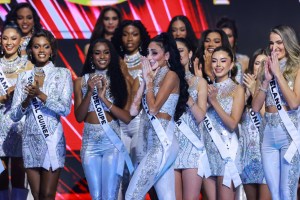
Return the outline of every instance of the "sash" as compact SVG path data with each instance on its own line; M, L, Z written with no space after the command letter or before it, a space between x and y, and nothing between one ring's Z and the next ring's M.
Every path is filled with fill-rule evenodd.
M6 95L7 93L7 89L11 86L8 81L6 77L1 68L0 69L0 83L1 87L5 93Z
M119 152L118 164L117 169L117 173L121 176L123 176L124 166L125 161L131 175L133 173L134 169L131 159L128 152L120 138L118 136L113 129L109 126L101 101L98 96L97 88L95 86L92 96L92 101L97 117L105 132L107 136L108 137Z
M204 125L206 128L218 150L222 158L222 159L226 161L225 165L223 181L223 185L224 185L230 188L231 186L231 180L233 181L235 189L236 188L242 183L242 182L240 177L236 166L234 162L238 149L238 140L236 135L234 134L230 142L226 134L225 137L227 138L224 143L221 137L215 129L212 124L210 119L207 114L204 119Z
M157 117L153 115L151 115L146 101L146 97L147 96L143 95L142 102L143 107L155 131L163 147L164 153L163 152L163 157L159 168L159 172L157 176L158 177L160 176L163 171L173 164L174 160L171 160L172 157L174 153L178 154L178 149L173 149L171 148L174 135L174 131L175 125L173 118L169 123L166 132Z
M209 178L207 177L211 176L211 172L207 155L206 150L201 140L198 139L194 133L186 123L180 118L176 123L176 124L179 129L190 142L196 147L200 154L198 162L198 174L199 176Z
M249 112L250 118L253 125L254 125L257 132L258 134L259 132L259 128L261 124L260 119L259 121L259 117L256 112L254 112L250 107Z
M270 83L269 86L271 93L280 117L291 138L292 138L292 141L289 147L284 156L284 157L288 163L291 163L293 157L297 151L297 149L300 154L300 134L299 134L297 129L291 120L287 113L283 108L282 104L281 103L281 99L278 91L277 84L274 78L273 78Z
M49 168L51 165L53 171L59 168L60 167L57 154L56 153L56 146L58 142L62 136L62 127L60 123L53 134L51 134L49 129L44 118L43 114L41 110L41 104L37 97L36 97L31 100L31 105L35 119L38 125L40 131L43 135L45 139L47 145L49 157L49 161L46 160L48 159L44 159L44 162L43 167L48 168L49 163L50 161L50 165ZM27 71L27 85L32 84L34 79L32 75L30 70L28 73Z

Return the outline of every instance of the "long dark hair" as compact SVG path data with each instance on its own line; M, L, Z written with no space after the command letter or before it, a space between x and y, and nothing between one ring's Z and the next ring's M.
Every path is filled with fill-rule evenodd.
M123 59L126 52L126 50L124 46L122 41L123 29L128 26L131 25L139 29L141 41L140 42L139 49L139 53L144 56L148 55L147 54L147 48L149 44L150 40L150 36L142 22L139 20L124 20L116 30L112 38L112 42L119 55L120 55Z
M97 39L98 38L103 38L105 33L104 24L103 22L104 20L105 13L109 11L114 11L117 15L119 20L119 24L120 24L122 20L122 16L120 11L115 7L109 6L105 7L101 11L100 15L97 20L93 31L90 40L90 42Z
M232 47L232 48L234 52L234 54L236 53L236 49L238 37L238 32L237 27L235 21L235 20L229 18L224 16L225 17L221 17L216 24L216 27L219 29L227 28L231 30L234 38L234 43Z
M35 9L28 3L19 3L7 14L6 19L7 22L12 21L14 21L17 25L17 13L20 9L25 8L27 8L31 10L33 17L34 25L33 34L43 28L40 22L40 18L37 13Z
M188 85L184 77L185 73L180 61L180 55L175 41L172 36L167 33L160 33L162 34L155 36L157 37L152 38L150 42L154 42L158 44L164 51L164 53L169 52L170 56L168 60L170 69L171 70L175 72L179 78L180 82L180 91L179 98L174 117L174 120L177 121L180 117L186 110L186 103L188 99L189 94L188 93Z
M32 54L32 50L33 40L38 37L45 37L48 41L50 44L52 52L50 57L49 60L50 61L53 63L55 62L57 54L57 42L55 38L51 32L47 30L41 29L39 30L33 34L26 48L26 52L28 56L28 60L29 60L34 64L36 64L36 61L33 55Z
M259 55L263 55L268 56L267 51L266 49L260 49L262 48L258 49L253 53L253 54L249 61L248 67L245 73L247 73L254 74L254 64L256 59ZM257 74L257 78L259 75L260 74Z
M111 93L114 99L114 104L119 107L123 109L127 102L128 93L124 76L121 70L121 67L119 61L119 57L115 49L111 43L111 42L106 39L102 38L98 38L91 43L89 48L88 51L85 62L83 66L83 70L81 75L84 76L85 74L94 73L95 69L92 68L93 58L92 59L94 46L98 43L104 43L108 46L110 53L111 58L108 67L107 71L107 75L110 79L110 87Z
M221 37L221 45L229 48L230 50L231 48L231 47L227 36L224 31L223 31L220 29L209 29L202 32L201 39L200 39L198 48L194 55L199 58L199 63L203 64L202 65L202 69L203 77L207 80L208 80L208 76L205 71L205 65L204 67L205 62L204 60L205 48L204 44L206 39L209 34L214 32L219 33L219 34Z
M180 42L187 48L188 52L192 51L194 53L192 50L192 47L188 40L184 38L176 38L175 40L176 42ZM194 67L189 67L189 71L193 74L195 74L194 69ZM192 58L188 61L192 63L189 64L193 65L193 55Z
M186 35L185 39L187 39L191 45L193 51L196 51L198 42L198 40L196 36L192 26L189 20L186 16L182 15L178 15L178 16L173 17L171 21L170 22L167 32L172 35L172 26L175 21L179 21L178 20L183 22L185 26L187 35Z

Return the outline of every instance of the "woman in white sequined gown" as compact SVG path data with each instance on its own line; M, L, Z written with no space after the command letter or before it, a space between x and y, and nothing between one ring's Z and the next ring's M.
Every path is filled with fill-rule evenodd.
M143 68L143 80L129 112L133 115L137 115L140 111L141 101L148 114L144 113L141 118L144 122L143 131L147 136L148 148L147 153L138 166L130 182L126 195L126 200L142 200L150 188L154 185L157 195L160 200L164 200L175 199L175 183L173 163L176 158L178 150L178 144L174 132L174 123L173 119L177 120L185 110L185 105L188 98L187 88L187 84L184 78L184 72L180 62L180 56L173 38L165 32L152 39L148 47L148 56L142 60ZM160 125L153 126L155 122ZM154 122L150 122L154 120L153 116L156 117Z
M220 137L222 144L228 151L230 158L223 159L219 151L219 146L216 145L207 129L204 130L204 140L212 175L208 178L204 179L204 188L208 199L230 199L234 200L235 194L235 188L239 185L233 185L232 180L235 178L240 180L238 171L234 172L234 174L230 174L229 186L224 185L224 176L231 170L226 167L229 162L237 168L237 164L238 159L236 158L239 146L238 147L237 128L238 124L242 115L244 104L244 88L233 81L235 80L234 73L234 62L232 50L224 46L218 47L213 51L212 58L212 64L213 72L216 78L215 82L208 86L208 101L210 105L207 111L207 115L211 120L212 125L216 131L217 137Z
M198 139L203 145L202 134L198 128L199 124L204 118L206 113L207 101L207 83L204 78L195 76L191 71L197 70L197 68L192 68L193 64L191 59L193 54L191 47L189 43L186 39L180 38L175 39L178 49L180 53L180 61L184 68L185 72L185 78L189 85L188 91L190 96L187 104L189 109L179 118L189 127L192 132ZM200 160L200 152L204 151L204 149L197 149L199 148L192 143L196 141L190 141L186 134L190 134L181 132L177 127L175 132L179 145L179 153L176 159L174 166L175 171L176 193L176 199L197 199L199 198L202 182L202 178L198 174L198 168Z
M256 80L259 74L263 67L263 65L267 58L267 54L265 50L261 49L255 50L255 52L249 62L249 66L246 72L243 77L243 83L246 87L246 92L245 97L246 103L243 115L241 121L241 129L239 139L241 146L241 154L240 158L241 162L241 177L244 189L248 200L265 199L271 199L270 193L266 182L263 170L262 162L261 149L261 144L262 140L259 127L257 128L256 124L257 124L259 120L260 127L262 123L263 108L259 113L255 113L249 109L251 108L252 99L256 90ZM252 119L251 116L255 116ZM255 117L258 117L257 121Z
M297 110L300 104L300 46L294 30L290 26L281 25L272 28L269 37L269 46L271 54L264 66L263 76L258 81L258 89L255 94L252 104L253 111L258 112L265 104L265 115L264 117L265 123L262 128L263 138L261 149L262 155L263 167L267 183L271 193L273 200L295 200L297 197L297 190L300 168L300 158L298 150L300 141L297 137L299 135ZM290 152L290 147L296 144L295 151ZM281 104L278 99L281 98ZM275 90L277 87L277 93Z
M65 159L66 145L62 125L60 121L60 116L66 116L70 113L72 100L72 80L70 71L61 67L55 67L53 63L55 59L57 51L56 40L53 35L49 31L41 29L34 34L29 42L27 49L28 56L31 62L35 65L33 70L21 73L18 78L12 104L11 119L16 122L20 120L25 116L25 123L22 138L22 148L24 164L33 197L36 199L55 199L56 191L60 173L64 165Z
M139 84L139 80L142 76L142 72L141 57L146 56L147 50L148 45L150 41L150 37L146 29L140 20L124 20L116 31L112 39L112 43L113 43L121 58L121 65L123 73L126 74L126 78L129 83L132 90L130 98L131 103L137 91ZM147 148L147 144L145 136L141 130L140 132L140 127L143 127L143 121L141 121L141 114L138 114L128 125L120 121L121 131L121 138L130 154L132 160L135 167L139 164L146 153ZM128 172L126 168L125 170L122 182L122 194L124 197L130 180L130 177Z
M24 122L24 118L20 121L15 123L10 118L12 100L18 75L23 71L32 69L32 64L27 60L27 56L21 56L19 49L22 33L17 24L10 22L4 26L1 39L3 57L0 58L0 71L1 75L0 98L0 160L4 163L6 170L0 174L0 199L7 199L11 198L14 199L18 198L22 200L26 199L28 191L24 188L25 184L25 171L23 166L22 153L22 134ZM11 178L12 193L9 195L9 175ZM10 173L8 172L10 167Z

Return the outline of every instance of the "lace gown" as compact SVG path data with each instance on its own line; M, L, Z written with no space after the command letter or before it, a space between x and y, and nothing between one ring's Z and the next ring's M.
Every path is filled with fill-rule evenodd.
M4 104L0 104L0 157L22 157L22 134L24 123L24 118L18 122L13 122L10 117L11 110L12 98ZM0 66L5 76L11 74L15 69L17 74L19 70L20 71L25 69L27 62L27 56L17 57L16 61L8 62L11 67L7 66L5 61L1 57L0 62ZM11 78L7 78L8 83L9 81L10 86L14 86L17 81L17 76ZM0 89L0 96L5 95L6 93L1 86ZM10 71L10 68L13 68L12 71Z
M199 157L200 157L199 151L183 133L176 127L175 135L176 135L179 145L179 151L178 156L174 164L174 168L177 169L198 168ZM202 140L200 131L196 122L196 120L190 110L188 110L181 116L181 120L183 120L189 127L192 131L199 139L200 140ZM193 85L189 87L188 91L191 97L193 98L194 102L197 102L198 98L198 94L197 87L199 81L200 80L196 79L193 84Z
M43 68L45 75L45 79L41 91L47 95L46 103L41 105L41 112L42 112L50 134L48 137L52 144L51 147L55 152L50 151L55 155L55 159L50 158L50 152L46 142L45 136L41 132L39 128L32 109L30 105L24 110L22 108L22 103L26 97L24 90L25 85L28 83L28 73L32 74L34 71L29 71L25 73L21 73L18 78L13 99L11 117L15 121L19 121L24 115L26 116L24 129L22 137L22 146L24 165L25 168L42 167L49 170L51 166L54 171L57 167L53 167L54 163L58 163L58 167L62 167L64 166L66 149L65 138L63 132L62 125L60 121L60 116L67 116L70 112L72 100L72 80L70 71L64 68L56 67L50 62Z
M204 127L203 137L204 136L205 145L212 174L211 176L224 176L224 172L225 166L226 161L222 159L217 147L213 141L210 135ZM237 85L229 78L224 81L219 83L214 83L214 85L218 90L217 99L219 103L224 110L227 114L231 114L231 112L233 105L233 95ZM220 134L223 141L229 140L231 144L233 138L237 140L236 134L238 133L229 131L225 125L223 124L222 120L212 106L207 110L207 114L211 120L212 124L217 132ZM238 167L238 160L236 156L235 162Z

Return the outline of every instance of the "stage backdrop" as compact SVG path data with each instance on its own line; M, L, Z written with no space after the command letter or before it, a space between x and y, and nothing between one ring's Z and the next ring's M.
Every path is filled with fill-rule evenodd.
M261 1L257 0L247 1L211 0L132 0L128 1L124 0L65 0L0 0L0 26L2 25L6 15L16 3L24 2L28 2L37 10L44 28L51 31L58 40L59 47L57 65L69 68L75 80L80 73L84 60L83 47L87 43L102 8L106 5L113 5L119 8L122 14L124 19L130 19L141 20L152 37L161 32L166 31L171 18L177 15L186 15L190 20L198 38L203 30L214 27L215 22L223 15L236 19L239 31L239 39L238 43L239 51L246 54L251 55L254 50L261 47L265 47L268 43L268 34L271 27L280 24L285 24L292 25L299 33L300 6L297 0L289 1L276 0L268 1ZM60 179L58 188L57 199L90 199L87 185L82 168L79 154L81 146L82 132L83 125L76 122L72 106L72 112L68 117L62 118L67 144L67 152L66 163Z

